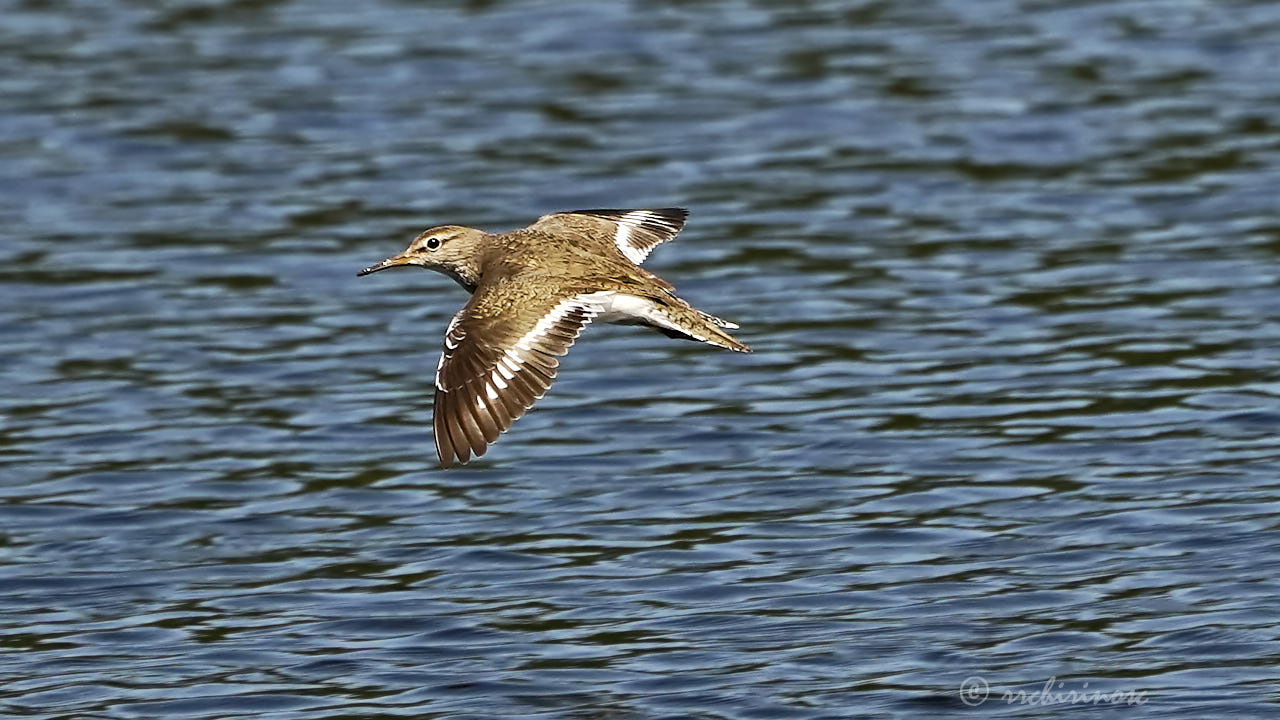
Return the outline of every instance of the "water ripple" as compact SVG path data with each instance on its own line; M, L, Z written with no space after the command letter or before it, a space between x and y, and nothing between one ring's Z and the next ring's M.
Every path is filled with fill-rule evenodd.
M1280 228L1275 219L1277 9L1270 3L814 2L600 3L489 0L445 8L390 2L221 2L148 6L66 0L9 7L0 45L11 66L0 85L0 569L0 710L23 717L908 717L968 710L960 683L977 676L991 687L985 711L1037 718L1061 709L1004 701L1056 679L1065 691L1146 692L1147 704L1109 709L1126 715L1264 717L1277 664L1276 439ZM432 223L514 227L550 210L634 204L693 208L683 239L649 261L697 305L740 322L755 355L735 357L627 328L594 327L566 359L558 386L484 458L462 471L437 472L430 433L430 380L443 327L464 296L446 278L406 272L357 281L352 274Z

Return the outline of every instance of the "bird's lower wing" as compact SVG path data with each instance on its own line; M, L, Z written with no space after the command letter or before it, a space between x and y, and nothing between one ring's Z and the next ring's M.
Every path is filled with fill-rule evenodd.
M581 332L602 310L600 294L591 293L531 303L507 312L494 314L476 312L486 300L481 289L453 319L445 335L444 348L436 371L433 422L436 447L442 467L468 462L472 455L479 456L549 389L556 376L560 356L565 354Z

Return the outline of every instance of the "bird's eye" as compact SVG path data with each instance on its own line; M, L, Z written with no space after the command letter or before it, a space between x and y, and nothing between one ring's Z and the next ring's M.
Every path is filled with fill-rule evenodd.
M426 242L426 247L431 250L439 249L441 243L440 239L437 237L430 237Z

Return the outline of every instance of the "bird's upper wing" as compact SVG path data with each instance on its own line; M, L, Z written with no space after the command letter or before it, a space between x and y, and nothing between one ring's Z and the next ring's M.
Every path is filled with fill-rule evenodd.
M433 417L436 448L443 468L451 466L455 459L465 464L473 454L478 457L548 390L557 374L558 356L564 355L585 326L601 312L603 297L598 292L505 306L500 313L486 311L486 291L482 288L450 322L436 373Z
M643 262L654 247L675 237L683 226L689 212L682 208L660 208L656 209L601 209L581 210L543 215L531 228L555 231L567 228L593 230L612 240L623 254L637 265Z

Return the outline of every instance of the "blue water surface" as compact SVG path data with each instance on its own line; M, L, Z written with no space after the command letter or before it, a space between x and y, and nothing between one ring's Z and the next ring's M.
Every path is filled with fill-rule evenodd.
M937 716L1234 718L1275 717L1280 663L1280 283L1280 6L1270 2L945 0L339 2L335 0L15 1L0 3L0 611L0 716L32 718L694 718L735 720ZM548 396L483 458L462 469L438 471L430 430L432 380L443 329L466 295L446 277L417 271L353 276L433 224L458 223L502 231L557 209L688 206L687 229L647 261L701 309L738 321L754 355L737 355L631 328L589 327ZM1102 703L1062 695L1107 692Z

